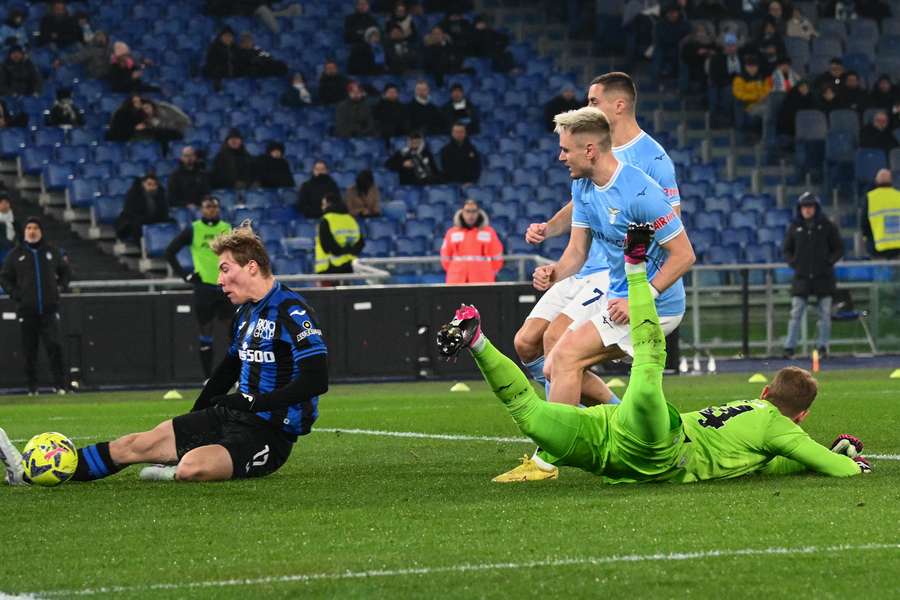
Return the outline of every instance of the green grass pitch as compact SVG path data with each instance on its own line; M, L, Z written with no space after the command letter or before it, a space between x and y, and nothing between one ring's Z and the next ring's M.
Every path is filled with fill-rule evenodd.
M134 467L101 482L40 489L0 487L0 596L169 598L416 597L738 597L900 597L900 381L874 370L820 374L821 392L804 427L824 444L843 431L858 434L875 457L873 474L839 481L812 475L776 478L758 477L685 485L606 486L588 474L564 468L558 481L500 486L489 481L532 449L482 382L472 382L470 393L449 393L450 383L336 386L321 402L317 431L299 441L288 463L277 474L257 480L208 484L147 483L139 481ZM24 438L41 431L59 430L83 444L145 429L188 408L196 391L188 391L184 401L162 401L162 392L84 394L66 397L0 398L0 423L22 447ZM666 397L682 411L755 396L762 386L746 383L748 374L667 378ZM387 431L426 434L422 437L387 435Z

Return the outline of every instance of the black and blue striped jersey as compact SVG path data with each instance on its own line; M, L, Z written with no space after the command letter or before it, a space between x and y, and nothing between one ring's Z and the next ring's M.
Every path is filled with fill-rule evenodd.
M265 394L284 387L300 375L301 361L314 355L328 355L319 325L303 297L276 281L267 295L257 302L248 302L238 307L233 323L232 343L228 351L228 356L241 360L239 388L242 393L254 395ZM279 427L287 434L294 437L308 434L318 416L318 395L281 408L254 413Z

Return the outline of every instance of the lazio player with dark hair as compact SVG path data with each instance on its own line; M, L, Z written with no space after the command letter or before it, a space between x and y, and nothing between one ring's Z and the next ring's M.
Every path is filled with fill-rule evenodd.
M213 481L264 476L274 472L286 462L298 437L308 434L318 416L318 398L328 390L327 350L318 324L306 300L274 279L265 247L249 227L241 227L217 236L210 246L218 257L218 283L227 298L238 307L233 323L233 337L229 351L213 373L189 413L165 421L153 429L78 449L78 467L71 481L89 481L107 477L134 463L160 463L141 470L142 480ZM6 464L8 483L22 483L21 457L0 429L0 459ZM240 383L236 393L228 393L234 382Z
M863 444L853 436L840 435L829 449L812 440L800 426L817 394L817 384L808 372L792 366L781 370L757 400L735 402L681 414L665 400L662 388L662 375L666 357L664 336L647 277L646 261L653 234L653 225L629 225L624 250L630 312L630 331L634 349L634 361L628 387L619 405L601 405L585 408L542 401L518 366L493 347L481 330L479 312L472 306L462 305L451 322L441 328L437 340L440 353L451 358L467 347L497 397L503 402L522 432L558 459L557 464L577 467L598 475L607 483L631 483L660 481L681 482L738 477L750 473L785 474L810 470L838 478L870 472L871 466L859 453Z

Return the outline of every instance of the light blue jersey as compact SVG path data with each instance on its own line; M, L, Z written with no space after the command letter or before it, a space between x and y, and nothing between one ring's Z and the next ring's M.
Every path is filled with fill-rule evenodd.
M606 257L606 252L602 245L592 241L588 255L583 266L575 276L576 279L582 279L600 271L609 269L609 264ZM577 194L581 194L586 185L583 182L591 183L589 179L578 179L573 181L571 190L571 194L574 208L575 198Z
M610 288L608 294L609 298L622 298L628 295L627 282L625 274L623 249L628 223L652 222L655 230L654 240L649 249L647 265L648 277L651 282L667 258L667 253L659 246L675 238L684 229L661 187L640 169L620 162L618 167L608 183L600 188L587 178L575 181L581 189L573 197L572 226L591 229L592 246L603 247L610 270ZM659 295L656 301L659 316L678 316L685 312L685 293L683 283L681 278Z
M645 173L662 187L670 205L675 206L680 205L680 194L676 179L674 164L662 146L652 137L642 130L638 135L626 144L612 148L613 154L619 161L636 167Z

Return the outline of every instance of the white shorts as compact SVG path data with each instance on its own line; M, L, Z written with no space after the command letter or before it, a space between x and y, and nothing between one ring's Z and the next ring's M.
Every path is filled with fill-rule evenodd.
M620 324L613 322L609 315L607 304L604 301L602 309L599 313L593 315L590 320L600 334L605 347L616 345L630 356L634 357L634 351L630 336L630 323ZM678 327L683 318L683 314L679 315L659 317L661 327L665 335L668 335Z
M551 322L561 313L572 319L574 324L580 324L586 321L599 312L605 305L605 296L609 288L609 270L604 270L580 279L571 276L553 285L541 298L533 308L528 317L542 319Z

